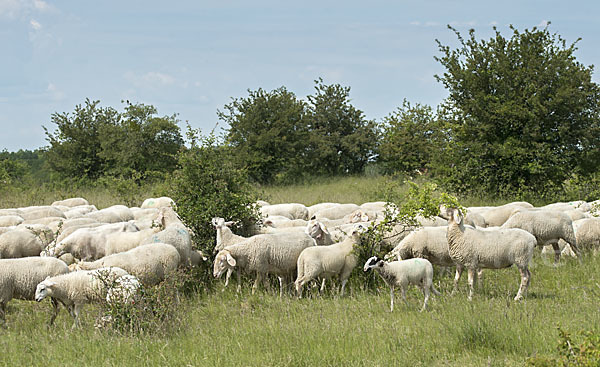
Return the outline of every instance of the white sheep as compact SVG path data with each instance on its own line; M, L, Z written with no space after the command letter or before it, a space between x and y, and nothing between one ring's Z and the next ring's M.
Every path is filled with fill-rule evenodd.
M172 245L161 243L153 243L136 247L128 251L114 254L107 256L92 262L77 262L69 267L74 270L92 270L107 267L118 267L137 277L146 286L151 286L159 283L163 280L167 274L176 270L180 262L180 257L178 252Z
M358 205L354 204L338 204L338 205L320 210L314 213L313 216L316 219L327 219L332 220L341 219L357 210L361 209Z
M53 297L62 303L68 310L74 320L73 329L79 325L79 313L84 305L93 302L100 302L106 299L106 293L109 288L118 278L128 274L125 270L118 268L101 268L96 270L84 271L77 271L50 277L48 277L37 285L35 292L35 300L40 302L47 297Z
M358 243L360 239L360 229L355 229L352 234L341 242L326 246L317 246L304 249L298 258L297 263L297 278L295 282L296 291L299 297L302 297L302 288L305 283L322 276L323 280L321 287L322 292L326 279L334 276L338 276L341 282L341 288L340 292L343 297L345 286L352 271L357 264L357 258L353 253L354 245Z
M0 235L0 258L4 259L11 258L16 258L34 256L39 256L45 246L42 240L46 238L44 233L40 233L41 237L36 236L32 231L26 228L17 228Z
M142 244L157 243L167 243L175 247L179 253L180 257L180 264L186 267L193 265L198 265L200 260L204 257L201 252L192 249L191 231L184 224L173 208L169 207L163 207L159 209L159 215L157 219L158 223L162 226L163 230L152 235L145 240Z
M520 208L531 208L534 206L526 202L513 202L501 206L489 208L490 209L479 211L473 209L475 208L470 208L469 212L473 211L481 215L485 220L488 226L493 227L497 227L503 225L508 219L512 214L515 209Z
M319 210L330 208L341 204L338 203L326 202L323 203L318 203L311 206L307 207L309 214L309 218L312 218L316 212L321 211Z
M53 258L28 257L16 259L0 259L0 318L4 323L5 319L5 312L7 303L13 298L33 301L35 298L36 285L49 276L54 276L67 273L69 271L66 264L60 260ZM53 309L53 313L50 320L51 325L59 312L58 303L53 297L52 301Z
M132 211L127 207L123 205L115 205L110 207L96 211L89 212L83 216L87 218L91 218L103 223L109 223L126 222L134 219Z
M475 271L485 268L494 269L504 268L516 265L520 271L521 279L520 288L514 300L520 300L526 293L531 277L528 267L531 260L536 242L535 237L527 231L516 228L489 228L481 229L463 225L463 216L458 209L449 209L448 214L449 219L448 223L447 236L450 256L455 263L460 264L468 269L469 294L467 299L472 300Z
M326 246L330 245L334 243L332 236L325 225L318 220L314 219L309 221L306 227L305 232L307 234L315 240L318 246Z
M31 220L44 218L49 217L57 217L66 218L63 212L55 207L49 206L32 206L34 207L19 208L21 214L18 214L26 220Z
M279 204L264 206L259 208L262 217L277 215L281 215L290 219L298 219L309 220L308 209L303 204L295 203L287 203L285 204Z
M89 213L94 212L99 210L93 205L81 205L83 206L78 206L72 207L64 212L66 218L69 219L80 218L84 216Z
M406 287L411 284L420 287L424 295L424 303L420 311L425 311L430 295L430 289L436 296L441 294L433 287L433 269L432 265L428 260L419 258L397 261L387 262L374 256L368 259L363 268L365 272L371 269L376 270L386 284L390 287L390 312L393 312L394 306L394 291L395 287L400 287L403 300L406 302Z
M571 248L577 253L579 252L573 227L572 221L568 215L561 211L540 209L535 208L531 209L520 208L514 210L509 219L503 224L501 228L520 228L534 235L537 241L538 246L552 245L555 252L555 262L558 262L560 258L560 248L558 244L559 240L562 239L570 244Z
M5 227L16 226L24 222L24 220L21 216L17 215L6 215L4 216L0 216L0 227Z
M140 208L142 209L155 208L169 207L175 209L176 209L176 206L175 201L168 197L160 197L158 198L149 198L145 200L142 204Z
M241 270L257 274L252 290L252 294L256 290L263 277L268 274L272 274L278 277L280 285L280 297L283 293L283 282L285 277L290 276L296 271L297 261L300 254L305 248L315 246L315 241L309 236L302 232L292 232L288 233L268 234L255 235L240 243L228 246L217 253L214 261L213 274L215 278L219 278L227 271L225 287L234 269L237 270L238 292L241 286L240 275Z
M79 198L71 198L58 201L54 201L51 205L52 206L60 206L73 207L85 205L89 205L89 203L86 199L78 197Z
M233 221L227 221L223 218L218 217L214 217L211 222L216 230L216 245L214 249L214 253L222 250L227 246L231 245L245 241L247 237L240 236L233 233L230 228L234 223Z

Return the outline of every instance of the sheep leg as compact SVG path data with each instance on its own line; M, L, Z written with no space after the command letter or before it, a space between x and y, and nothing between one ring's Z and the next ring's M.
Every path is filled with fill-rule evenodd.
M477 271L477 286L481 291L482 283L483 269L479 268Z
M340 296L343 296L344 294L345 286L348 280L347 279L343 279L345 280L342 280L341 285L341 292Z
M224 286L225 287L221 290L224 291L226 287L227 287L231 276L233 272L233 269L228 269L226 275L226 277Z
M560 258L560 248L558 242L553 242L552 245L554 251L555 259L555 264L559 262Z
M297 279L295 283L296 292L298 297L298 298L302 298L302 288L303 282L301 280Z
M258 289L258 286L262 280L262 273L258 272L257 273L256 278L252 288L252 294L254 295L256 290Z
M464 269L462 266L457 264L456 267L456 271L455 275L454 282L453 290L451 294L455 294L458 290L458 283Z
M283 293L284 281L283 276L278 276L279 283L280 289L279 297L282 298Z
M74 322L72 328L73 329L74 329L80 326L79 317L80 310L82 306L83 305L76 304L72 306L71 307L70 312L72 317L74 318Z
M0 322L3 326L5 324L6 318L5 320L6 303L4 302L0 302Z
M521 284L518 292L514 299L516 301L521 300L526 292L530 281L530 273L528 269L526 268L519 268L519 269L521 276Z
M53 312L50 319L49 324L49 326L52 326L59 312L59 304L58 300L52 297L51 299L51 303L53 307Z
M393 312L394 306L394 288L392 285L390 288L390 312Z
M401 295L403 300L405 304L408 304L406 296L406 286L402 285L401 288Z
M426 284L424 285L423 285L422 289L424 297L424 302L423 306L420 311L421 312L423 312L426 308L430 296L430 292L429 287L431 286Z
M324 293L325 287L326 278L322 278L322 283L320 288L320 292L322 295L323 291Z
M469 301L473 299L472 298L474 291L474 283L475 273L475 269L469 268L468 271L468 282L469 288L468 299Z
M241 289L241 270L238 268L236 272L237 282L237 287L236 292L239 293L240 293Z

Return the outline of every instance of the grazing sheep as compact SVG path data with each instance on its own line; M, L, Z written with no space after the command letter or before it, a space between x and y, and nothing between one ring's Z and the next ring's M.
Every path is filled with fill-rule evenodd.
M259 208L262 216L264 217L278 215L286 217L290 219L298 219L309 220L308 209L303 204L293 203L288 203L286 204L277 204L273 205L265 206Z
M69 219L80 218L84 216L89 213L94 212L99 210L93 205L81 205L83 206L79 206L73 207L65 211L64 212L66 218Z
M42 252L44 245L41 239L30 230L26 228L18 228L11 231L9 231L0 235L0 258L4 259L37 256Z
M148 208L144 209L138 208L130 208L134 216L134 220L136 221L151 220L156 220L156 218L158 218L160 212L158 208Z
M161 243L152 243L137 247L125 252L116 253L102 258L92 262L78 262L70 266L72 270L92 270L107 267L118 267L137 277L146 286L151 286L160 283L168 273L176 270L180 262L180 257L178 252L172 245Z
M316 245L314 239L302 232L290 232L288 233L264 234L253 236L240 243L228 246L217 253L214 261L213 274L215 278L220 278L224 272L227 272L225 286L227 286L230 277L234 269L237 269L238 292L241 286L240 279L240 273L242 269L252 273L256 273L256 278L251 292L254 293L263 277L267 274L273 274L278 277L280 285L280 297L283 293L283 278L292 275L296 270L297 260L301 252L305 249Z
M342 219L346 216L349 215L355 211L360 209L359 205L353 204L338 204L338 205L320 210L314 213L313 217L316 219L327 219L331 220Z
M341 282L341 294L343 297L345 286L352 271L357 264L356 256L352 253L354 246L360 239L360 229L355 229L350 236L341 242L326 246L309 247L303 250L297 260L297 270L298 274L295 283L296 292L301 299L302 295L302 288L304 284L318 277L322 277L323 281L321 287L322 292L326 279L337 275Z
M521 275L521 284L515 300L520 300L526 292L531 278L531 274L528 268L536 242L535 237L527 231L516 228L489 228L483 229L468 227L463 224L463 217L458 209L450 209L447 214L449 218L448 224L447 235L450 256L455 263L460 264L468 269L469 294L467 299L472 300L475 271L482 268L499 269L517 265Z
M579 209L571 209L573 210L568 210L563 212L568 215L571 219L573 221L575 221L581 219L590 218L591 216L587 213Z
M37 284L50 276L68 273L67 265L63 261L53 258L28 257L16 259L0 259L0 318L4 323L5 319L5 312L7 303L12 299L34 300L35 292ZM53 323L58 313L58 302L52 298L53 312L49 324Z
M365 272L371 269L375 269L384 281L390 288L390 295L391 299L390 306L390 312L393 312L394 304L394 289L396 286L400 287L403 300L406 302L406 289L408 285L412 284L421 288L424 295L424 303L420 311L425 311L428 302L430 290L436 295L441 295L433 286L433 269L432 265L428 260L419 258L399 261L386 262L374 256L368 259L363 268Z
M63 212L55 207L47 206L43 206L41 207L36 207L20 208L21 212L20 216L25 220L33 220L40 219L48 217L59 217L64 219L66 218Z
M493 227L498 227L504 224L512 214L515 209L520 208L532 208L533 206L526 202L513 202L500 206L491 208L487 210L480 212L475 211L481 215L484 219L488 226Z
M21 216L15 215L7 215L5 216L0 216L0 227L5 227L16 226L24 222L24 220Z
M309 218L313 217L315 213L321 210L330 208L341 204L337 203L326 202L324 203L320 203L307 207L307 208L309 212Z
M143 242L144 244L161 242L159 243L167 243L175 247L179 253L180 257L180 264L186 267L193 265L198 265L199 261L203 256L199 256L197 251L192 250L191 231L186 227L172 207L163 207L159 209L159 215L157 219L163 230L149 237Z
M600 218L585 218L572 222L578 248L582 251L593 251L595 254L600 248ZM563 248L562 252L568 251L568 245L563 240L559 240L559 246Z
M327 229L325 225L317 220L310 220L306 227L305 233L312 237L315 241L318 246L327 246L333 244L334 242L331 235Z
M91 218L103 223L109 223L126 222L134 219L132 211L127 207L123 205L115 205L110 207L96 211L93 211L84 215L87 218Z
M121 268L103 268L87 271L79 271L48 277L37 285L35 292L35 300L40 302L47 297L51 297L55 298L63 304L74 319L73 329L79 325L79 315L80 311L85 304L93 302L99 302L105 299L108 288L121 276L127 275L127 272L122 269Z
M167 197L160 197L158 198L149 198L145 200L142 204L140 208L142 209L155 208L160 208L167 207L171 208L176 209L176 205L175 203L171 198Z
M571 218L562 211L538 209L527 209L521 208L515 210L509 219L503 224L501 228L520 228L534 235L539 246L552 245L555 252L555 262L558 262L560 258L560 250L558 242L561 238L568 243L577 254L579 252L573 227Z
M284 217L278 216L268 217L263 220L263 225L268 226L274 228L281 228L300 227L304 227L307 225L308 221L301 219L294 219L292 220ZM277 219L273 217L286 218L284 219Z
M85 206L89 205L89 203L86 199L82 198L78 197L80 198L71 198L59 201L55 201L50 205L53 206L60 206L73 207L85 205Z

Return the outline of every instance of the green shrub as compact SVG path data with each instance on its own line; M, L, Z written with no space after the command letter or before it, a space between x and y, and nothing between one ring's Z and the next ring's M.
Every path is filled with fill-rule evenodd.
M538 367L553 367L558 366L567 367L574 366L585 367L600 366L600 335L590 331L582 331L578 333L577 341L569 333L563 330L559 326L558 331L560 340L558 347L558 356L546 357L548 356L537 356L528 359L528 365Z

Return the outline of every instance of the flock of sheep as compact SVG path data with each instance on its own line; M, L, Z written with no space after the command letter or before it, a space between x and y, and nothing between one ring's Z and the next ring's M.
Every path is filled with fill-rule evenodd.
M81 307L90 302L132 302L141 286L150 287L162 281L168 273L178 268L195 266L206 259L200 251L193 250L190 233L174 211L174 202L169 198L146 199L139 209L118 205L99 210L82 198L69 199L42 206L0 210L0 321L4 322L6 305L13 298L41 301L49 296L53 306L51 325L63 304L74 319L74 327L78 324ZM526 295L531 275L528 267L536 246L545 246L543 252L553 251L557 262L562 254L577 257L584 250L594 250L600 247L600 219L594 218L595 203L578 202L556 203L538 209L525 202L517 202L495 207L470 207L464 212L451 208L440 208L439 218L419 218L420 227L406 231L400 226L389 231L381 245L390 251L384 260L373 256L363 266L364 271L375 270L390 288L391 310L394 306L394 288L400 288L404 301L407 285L414 284L421 288L425 298L422 310L426 308L430 293L439 294L433 285L433 265L456 267L455 290L463 269L468 269L469 299L473 296L473 284L480 269L499 269L514 265L520 270L521 282L515 301ZM252 291L271 274L279 279L280 297L291 282L300 298L304 284L320 279L322 291L330 277L340 278L342 296L349 277L358 263L354 250L365 228L384 219L385 202L373 202L360 205L350 204L322 203L307 207L301 204L270 204L258 201L264 226L257 228L254 237L240 237L229 229L233 223L217 217L211 221L217 233L212 275L217 278L226 273L225 287L235 271L240 290L242 271L256 275Z

